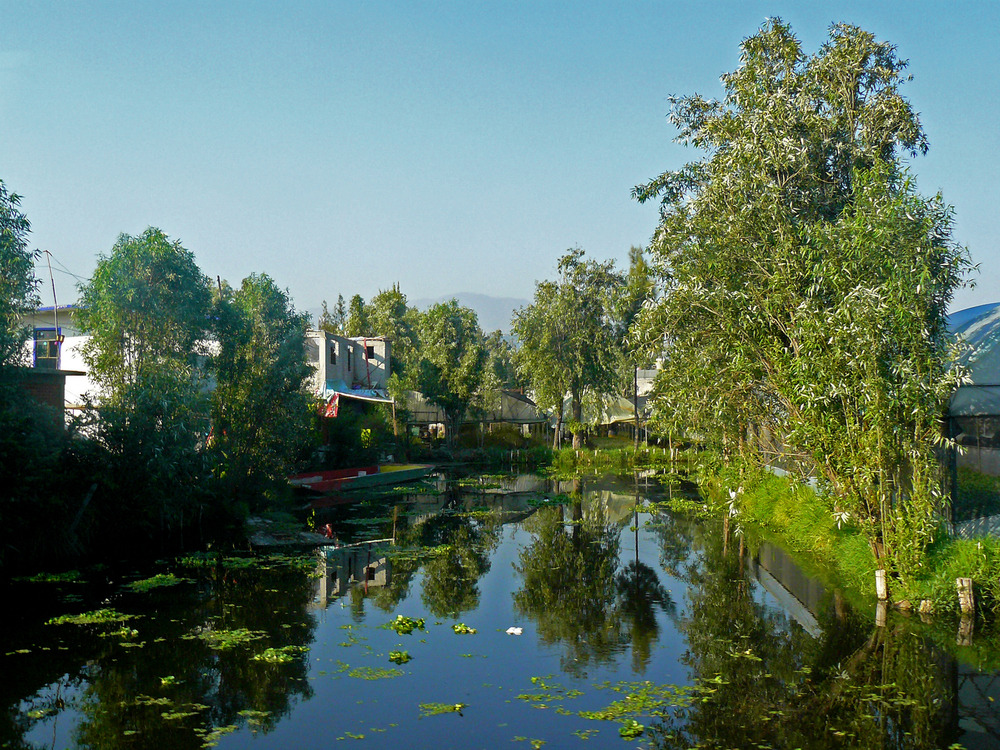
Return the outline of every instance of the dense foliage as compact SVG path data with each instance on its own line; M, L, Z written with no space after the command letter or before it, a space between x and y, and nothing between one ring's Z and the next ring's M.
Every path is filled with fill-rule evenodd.
M160 537L181 530L200 503L199 491L205 466L199 446L208 432L207 389L198 349L208 333L211 296L209 282L199 269L191 252L156 228L150 228L138 236L121 235L108 255L99 257L92 279L80 287L80 323L90 337L82 351L92 380L98 389L87 415L90 433L108 454L108 469L105 479L110 493L119 493L133 524L155 526Z
M445 415L447 439L451 442L469 411L486 406L485 399L496 390L496 384L491 382L492 371L487 367L488 355L475 311L460 305L454 299L446 303L438 303L420 316L419 327L420 354L414 381L427 399L439 407Z
M555 281L540 281L536 285L533 303L514 313L513 329L520 342L517 358L519 369L531 384L536 402L541 407L557 414L556 441L564 418L564 398L569 395L574 449L582 444L582 410L584 397L589 394L597 396L614 391L619 373L620 337L615 320L615 296L625 284L611 261L600 263L584 258L584 252L577 248L566 252L558 261L559 280Z
M917 194L901 156L926 151L926 139L915 112L900 92L906 65L891 46L856 27L836 24L819 53L807 57L788 26L776 19L743 43L740 68L722 78L726 93L723 101L708 101L697 95L674 99L671 120L680 130L679 140L704 152L702 158L634 189L638 200L660 199L662 219L651 244L661 296L645 313L642 340L653 351L665 351L665 367L657 388L657 418L662 429L698 437L747 460L774 460L766 448L797 459L829 489L834 510L864 530L880 563L906 577L915 572L936 529L940 495L935 447L940 435L939 416L958 374L949 368L946 308L968 265L966 252L951 239L951 212L939 199Z
M305 359L306 317L296 313L286 293L268 276L254 274L243 280L241 287L233 292L224 288L216 304L216 324L218 348L215 364L217 383L212 396L212 450L214 472L221 485L222 495L231 501L255 506L283 485L295 462L311 445L310 439L314 421L311 412L313 400L304 387L311 370Z
M28 249L27 237L30 231L30 224L26 216L19 210L20 196L8 190L5 184L0 179L0 368L21 363L23 358L23 345L28 334L22 323L22 316L37 306L36 285L33 265L37 253Z

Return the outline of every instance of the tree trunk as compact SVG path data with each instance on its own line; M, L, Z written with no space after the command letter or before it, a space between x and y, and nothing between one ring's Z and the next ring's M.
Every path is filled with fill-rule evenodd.
M638 450L640 443L640 425L638 405L638 366L634 370L634 379L633 398L634 416L635 432L634 439L634 448Z
M572 446L574 450L579 450L582 446L582 432L580 426L582 419L582 404L580 396L574 393L572 396L572 415L574 426Z
M563 421L563 412L562 405L560 405L555 428L552 447L553 451L559 450L560 444L560 437Z

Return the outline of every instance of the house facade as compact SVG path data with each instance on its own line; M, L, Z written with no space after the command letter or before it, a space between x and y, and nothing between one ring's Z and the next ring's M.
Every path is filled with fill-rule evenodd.
M344 337L322 330L310 329L307 333L307 359L314 369L311 390L321 396L335 392L349 394L368 393L384 398L391 370L391 343L386 337Z
M22 322L30 331L27 347L30 367L35 370L53 373L63 371L65 384L64 403L67 409L79 408L83 402L83 394L92 389L82 354L82 347L88 337L80 329L77 316L78 308L73 305L41 307L24 317ZM66 373L72 377L65 378Z

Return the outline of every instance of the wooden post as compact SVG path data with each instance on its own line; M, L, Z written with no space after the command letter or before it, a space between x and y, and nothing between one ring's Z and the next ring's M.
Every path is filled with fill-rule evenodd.
M956 639L956 645L961 646L971 646L974 626L974 618L970 615L963 615L960 620L959 628Z
M875 571L876 585L876 591L877 597L880 602L885 602L888 598L886 584L886 575L884 569L879 569Z
M887 605L884 600L877 601L876 616L876 626L882 628L886 626Z
M956 580L960 609L963 615L971 615L974 611L974 598L971 578L958 578Z

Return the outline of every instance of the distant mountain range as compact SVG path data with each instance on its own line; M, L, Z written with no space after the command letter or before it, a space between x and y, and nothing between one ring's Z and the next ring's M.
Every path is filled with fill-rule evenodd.
M487 334L499 329L505 334L510 334L511 320L514 311L529 304L529 300L517 298L494 297L482 294L469 292L461 292L434 299L417 299L409 300L410 305L422 311L439 302L446 302L454 298L463 306L473 309L477 314L480 328Z
M490 333L498 329L509 336L512 315L514 311L529 304L529 300L517 298L504 298L469 292L461 292L434 299L427 298L408 300L409 305L423 311L440 302L446 302L453 298L461 304L474 310L477 314L480 327L485 333ZM314 308L306 311L310 318L311 324L315 324L322 309Z

